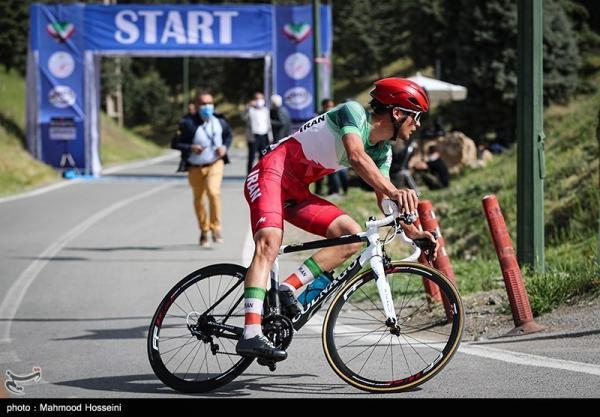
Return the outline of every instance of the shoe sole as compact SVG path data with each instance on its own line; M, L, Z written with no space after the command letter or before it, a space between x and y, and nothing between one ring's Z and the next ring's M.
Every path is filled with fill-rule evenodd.
M284 360L287 359L287 353L286 356L281 358L279 357L273 357L265 355L258 354L254 352L250 352L238 351L236 348L236 353L242 356L247 357L254 357L252 358L262 359L270 361L279 362Z

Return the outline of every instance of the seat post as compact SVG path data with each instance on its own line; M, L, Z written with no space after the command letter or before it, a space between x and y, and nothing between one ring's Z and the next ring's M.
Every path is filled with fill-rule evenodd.
M269 300L271 308L276 307L276 313L280 313L280 303L278 295L279 279L279 264L278 260L279 256L275 259L270 272L270 289L268 293L269 295Z

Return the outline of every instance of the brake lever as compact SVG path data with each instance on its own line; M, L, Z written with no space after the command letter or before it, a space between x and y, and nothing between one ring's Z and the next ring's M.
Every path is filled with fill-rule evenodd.
M418 215L415 213L412 214L402 214L397 217L395 221L396 225L400 225L400 222L407 224L411 224L417 221Z

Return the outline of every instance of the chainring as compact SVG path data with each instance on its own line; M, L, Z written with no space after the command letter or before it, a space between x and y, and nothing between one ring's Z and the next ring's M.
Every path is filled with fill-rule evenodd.
M294 331L293 324L290 319L282 315L273 314L263 318L262 325L264 335L269 338L278 349L286 350L291 343Z

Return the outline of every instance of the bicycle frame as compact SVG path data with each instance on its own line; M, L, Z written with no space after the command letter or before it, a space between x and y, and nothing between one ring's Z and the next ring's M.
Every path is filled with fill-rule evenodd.
M376 275L378 292L389 324L394 325L397 321L395 310L389 284L385 276L384 268L385 264L383 246L378 231L379 227L385 226L394 220L393 216L389 216L382 220L367 222L367 230L358 234L342 236L338 238L317 240L299 244L285 245L280 248L279 255L302 251L362 242L368 242L368 246L357 255L349 266L337 276L333 278L332 282L315 297L305 308L302 313L292 319L293 326L296 331L303 327L306 323L337 290L348 280L355 276L369 262L372 269ZM279 313L279 302L276 290L279 285L279 268L278 257L275 261L270 273L271 287L269 294L271 313ZM402 228L397 232L405 242L413 247L413 253L402 261L413 262L419 258L421 250L413 241L406 236Z

